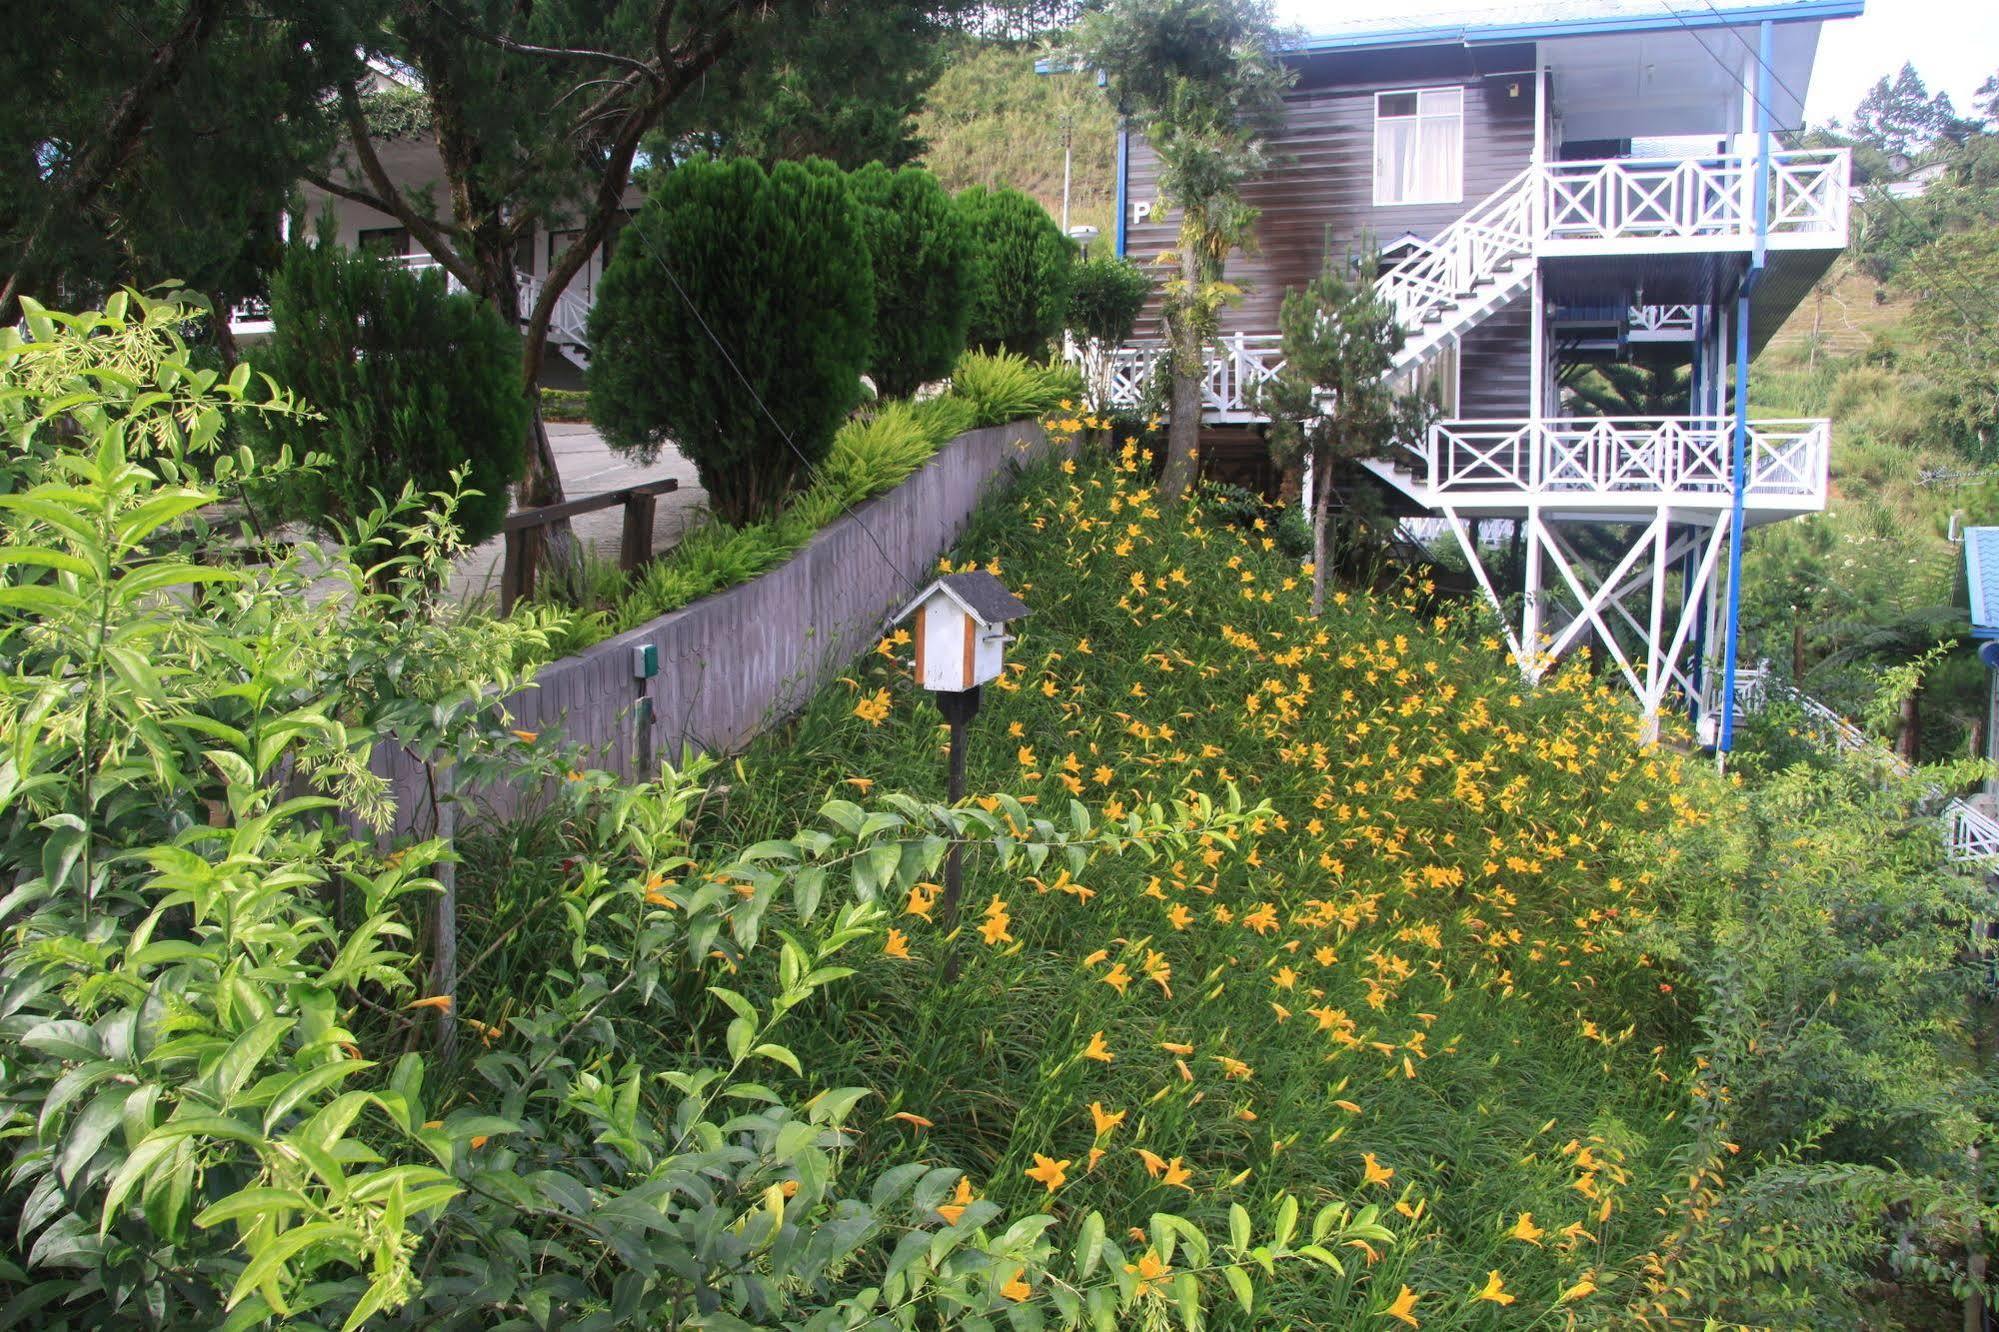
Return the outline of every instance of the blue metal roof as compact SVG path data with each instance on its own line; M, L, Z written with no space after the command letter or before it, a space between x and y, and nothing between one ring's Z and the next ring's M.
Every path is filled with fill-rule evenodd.
M1821 21L1861 15L1865 0L1721 0L1695 8L1677 8L1671 0L1533 0L1511 6L1387 19L1379 17L1356 19L1305 37L1293 50L1296 54L1413 45L1508 43L1598 34L1743 26L1769 22Z
M1969 604L1969 614L1973 635L1980 638L1999 638L1999 527L1974 526L1963 529Z

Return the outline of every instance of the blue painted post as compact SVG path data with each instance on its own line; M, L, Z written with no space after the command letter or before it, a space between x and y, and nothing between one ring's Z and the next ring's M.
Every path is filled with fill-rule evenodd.
M1770 109L1774 25L1766 20L1760 25L1758 63L1755 91L1758 140L1751 263L1737 298L1735 338L1735 386L1729 567L1722 689L1718 749L1724 754L1732 751L1739 648L1741 576L1747 479L1748 406L1751 294L1762 275L1766 260L1772 121Z
M1128 206L1127 199L1129 148L1129 131L1121 124L1118 131L1116 149L1115 195L1116 218L1114 230L1116 256L1123 257L1127 254L1127 238Z
M1735 364L1736 368L1732 468L1732 498L1722 691L1718 749L1724 754L1732 751L1738 659L1740 595L1747 475L1748 409L1748 369L1750 338L1750 297L1746 286L1737 301Z
M1767 229L1771 166L1772 126L1770 108L1774 25L1767 21L1761 24L1756 85L1758 144L1754 199L1754 245L1751 269L1760 270L1765 266L1767 250Z

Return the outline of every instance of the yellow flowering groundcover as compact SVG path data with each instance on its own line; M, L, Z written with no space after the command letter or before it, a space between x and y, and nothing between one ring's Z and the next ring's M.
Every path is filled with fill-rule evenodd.
M1156 501L1144 460L1128 445L1118 457L1042 467L977 524L949 567L989 567L1034 609L972 728L970 788L989 810L1002 790L1059 819L1074 801L1109 819L1183 792L1235 789L1270 810L1244 839L1151 867L1135 861L1001 878L972 866L951 932L934 885L918 885L874 961L793 1033L816 1077L894 1089L858 1151L965 1168L973 1196L1061 1213L1095 1207L1129 1225L1162 1208L1222 1230L1232 1201L1256 1209L1278 1192L1374 1208L1398 1238L1341 1254L1342 1275L1319 1270L1275 1290L1253 1324L1340 1327L1565 1325L1574 1311L1654 1299L1664 1282L1662 1201L1685 1187L1681 1112L1695 1086L1681 998L1628 939L1651 913L1655 866L1619 861L1630 840L1700 822L1717 781L1691 757L1639 743L1635 715L1579 666L1529 691L1471 611L1417 586L1337 595L1320 621L1305 616L1308 573L1280 555L1270 532ZM726 835L750 839L851 782L942 794L945 734L933 704L910 680L908 635L892 632L861 665L743 758Z

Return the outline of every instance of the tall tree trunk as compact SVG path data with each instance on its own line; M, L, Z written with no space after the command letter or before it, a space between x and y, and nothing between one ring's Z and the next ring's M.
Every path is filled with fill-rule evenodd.
M1178 298L1182 308L1167 313L1172 369L1171 402L1167 455L1158 490L1163 500L1176 501L1183 497L1194 481L1198 466L1198 445L1202 406L1203 344L1193 323L1190 305L1201 278L1198 252L1183 224L1180 257L1183 292Z
M1912 764L1920 762L1921 701L1923 686L1919 684L1904 697L1901 705L1900 726L1898 738L1898 751L1905 760Z
M1311 615L1316 618L1322 615L1332 553L1333 537L1331 514L1331 459L1330 450L1316 450L1312 462L1312 494L1314 563L1311 602Z
M1176 368L1171 381L1171 400L1167 455L1159 486L1159 493L1164 500L1176 501L1183 497L1192 484L1198 469L1198 442L1202 403L1201 380L1195 375L1181 373L1178 369L1179 355L1175 353Z

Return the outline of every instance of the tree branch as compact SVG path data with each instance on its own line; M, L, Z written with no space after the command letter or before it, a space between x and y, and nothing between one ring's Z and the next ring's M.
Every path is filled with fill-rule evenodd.
M379 196L375 207L400 221L436 260L471 291L481 290L482 284L478 270L458 253L445 229L433 219L413 207L391 179L377 154L353 84L349 82L339 90L343 116L361 171Z
M0 289L0 312L11 308L53 219L91 208L97 198L136 151L151 122L156 103L176 85L193 56L208 43L221 16L226 0L190 0L187 10L169 37L152 51L150 63L109 112L102 136L84 153L51 196L39 220L19 250L17 258Z
M650 78L657 79L658 73L649 63L618 53L584 48L550 47L517 41L502 34L488 32L477 27L440 0L430 0L432 6L463 31L478 41L512 53L552 59L580 60L624 66Z

